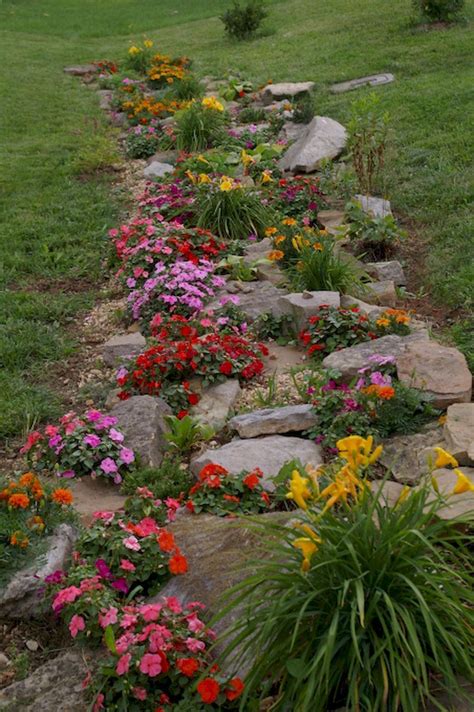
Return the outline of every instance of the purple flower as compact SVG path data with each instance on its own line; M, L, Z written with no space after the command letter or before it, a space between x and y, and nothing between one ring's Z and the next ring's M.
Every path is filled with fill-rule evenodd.
M129 590L129 587L127 583L125 578L119 578L112 582L111 585L113 588L122 593L127 594Z
M377 385L382 386L386 386L391 384L392 380L389 375L385 375L379 371L374 371L370 377L371 383Z
M119 456L120 460L124 463L126 464L130 464L135 460L135 456L133 450L129 449L130 448L123 447L120 451Z
M75 470L66 470L59 474L58 476L64 478L74 478L76 475L77 474L73 471Z
M112 572L106 563L104 559L99 559L95 561L95 566L100 576L105 579L109 580L113 578Z
M95 434L87 434L83 439L83 443L90 446L94 448L100 445L102 441L101 442L101 438L97 435Z
M370 356L368 360L372 362L376 363L380 365L385 365L391 363L395 363L395 357L390 355L375 354L371 356Z
M129 371L124 367L122 367L117 371L116 376L117 379L124 378L128 375Z
M56 570L51 574L45 577L44 581L47 583L53 584L57 584L62 583L62 581L66 578L66 574L64 571L60 570Z
M104 473L109 474L114 473L118 471L118 468L116 463L112 458L108 457L101 461L100 466Z
M115 429L116 428L111 428L108 434L111 439L115 442L119 443L123 442L124 438L124 435L120 432Z
M99 421L102 417L102 413L100 411L96 410L91 410L86 413L86 418L91 422L95 422Z
M50 438L48 443L49 447L53 448L57 446L61 443L63 437L59 434L57 434Z

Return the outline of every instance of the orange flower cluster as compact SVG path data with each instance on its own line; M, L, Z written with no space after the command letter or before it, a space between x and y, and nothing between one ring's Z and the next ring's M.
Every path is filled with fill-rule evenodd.
M151 81L162 83L173 84L175 80L180 80L184 78L186 74L186 70L187 58L180 58L177 60L173 60L167 55L156 54L152 59L152 64L148 72L148 76Z
M380 316L376 321L376 325L380 327L389 327L394 323L400 325L408 326L411 320L411 318L406 310L390 308L387 308Z
M187 106L190 102L182 102L171 100L156 101L151 97L145 97L141 96L134 101L129 100L122 103L123 110L126 111L129 119L134 120L143 125L148 124L152 118L157 118L172 114L181 109Z
M391 400L395 395L395 391L393 387L386 385L372 384L361 390L368 395L374 395L379 398L383 400Z

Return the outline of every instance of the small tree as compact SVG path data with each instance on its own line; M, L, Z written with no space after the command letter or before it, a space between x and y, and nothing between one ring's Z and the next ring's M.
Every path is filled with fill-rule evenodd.
M238 0L234 0L232 7L228 8L220 18L224 24L225 31L229 36L239 40L244 40L254 35L264 19L267 17L267 11L263 5L262 0L251 0L242 6Z
M387 141L389 122L389 112L381 112L379 106L380 100L374 92L352 103L351 116L348 127L349 136L348 145L352 160L353 167L357 177L360 191L366 194L370 194L384 166L385 153Z
M416 11L419 12L431 22L442 21L450 21L455 19L463 9L465 5L465 0L413 0L413 4Z

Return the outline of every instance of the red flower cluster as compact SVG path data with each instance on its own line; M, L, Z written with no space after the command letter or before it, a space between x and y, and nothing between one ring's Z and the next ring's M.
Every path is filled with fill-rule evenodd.
M307 352L310 357L318 353L324 356L333 352L377 337L372 323L367 316L361 313L358 307L345 308L322 305L318 309L318 314L309 318L308 328L300 332L299 337L303 344L309 347Z
M198 482L190 488L186 505L187 509L194 513L205 511L220 515L231 515L238 512L247 514L267 510L271 503L269 495L263 488L261 482L264 473L258 468L249 473L244 471L237 475L230 474L228 470L216 463L209 463L199 472Z

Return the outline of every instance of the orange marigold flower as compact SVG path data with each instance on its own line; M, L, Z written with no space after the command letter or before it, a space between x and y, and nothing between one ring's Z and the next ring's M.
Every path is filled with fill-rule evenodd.
M73 500L73 496L71 490L64 488L57 488L52 494L52 500L59 504L68 505L72 504Z
M9 507L25 509L29 507L30 501L29 497L25 494L19 493L15 493L10 496L8 502Z
M265 236L269 237L276 233L278 231L276 227L272 226L271 227L267 227L265 230Z
M13 546L17 546L20 548L26 548L29 544L29 540L27 536L22 532L18 530L11 534L10 543Z
M31 472L27 472L22 475L19 479L19 484L23 487L27 487L33 484L38 481L37 477Z
M268 255L268 259L269 259L273 261L277 261L283 258L284 256L284 252L280 250L271 250Z

